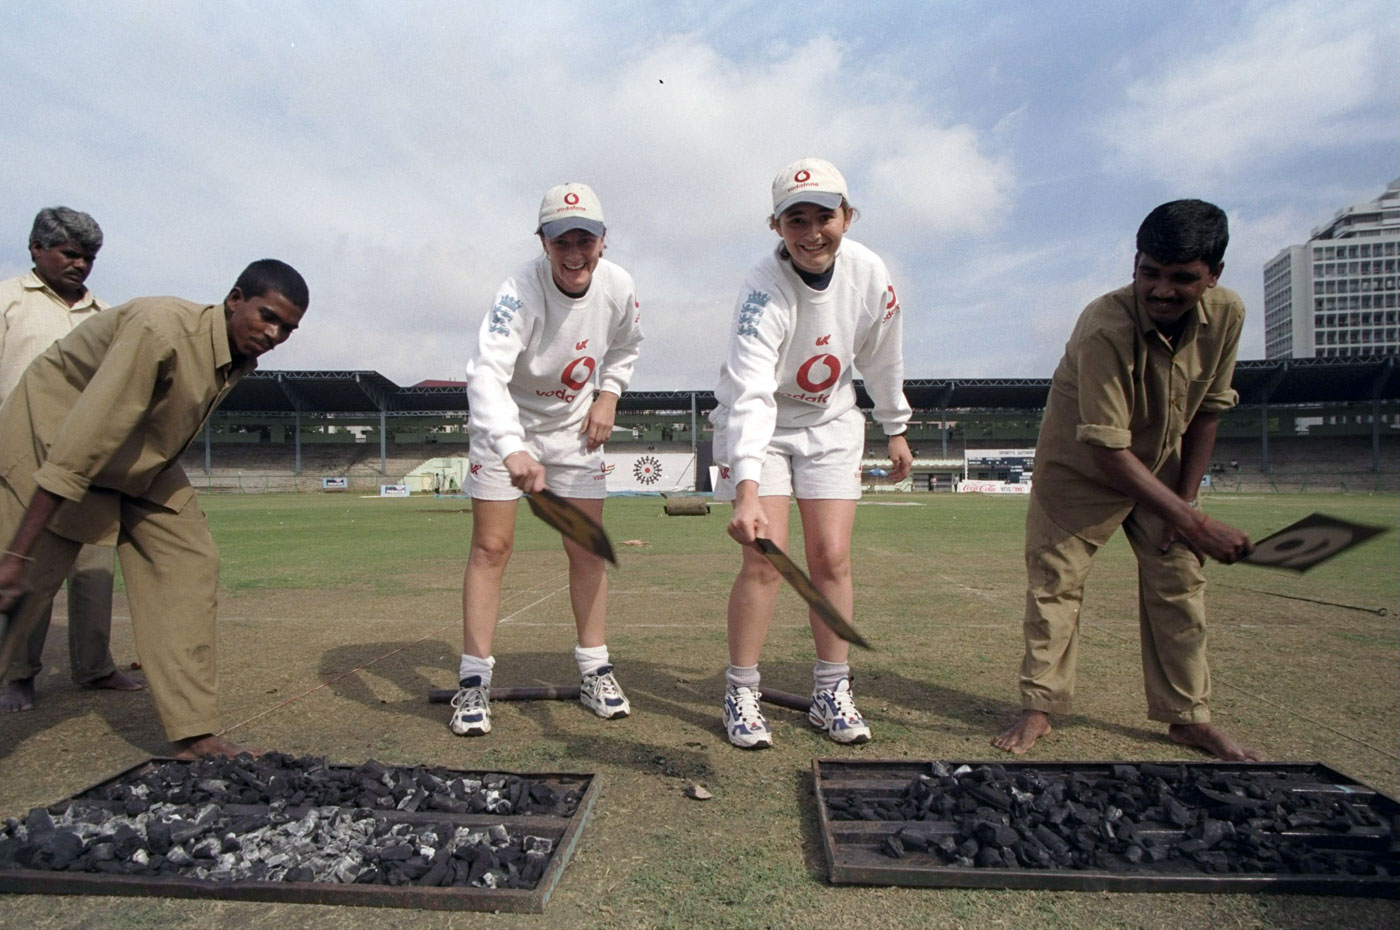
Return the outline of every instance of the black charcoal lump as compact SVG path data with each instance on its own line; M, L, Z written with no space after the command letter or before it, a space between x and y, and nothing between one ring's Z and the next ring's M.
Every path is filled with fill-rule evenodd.
M433 812L571 816L581 799L581 792L514 775L492 774L477 776L419 767L394 768L372 761L357 767L328 766L324 760L271 754L262 758L160 763L103 785L66 805L31 810L23 820L7 819L0 828L0 869L35 869L186 878L214 882L241 880L531 888L540 880L554 851L554 840L498 825L469 826L447 822L425 823ZM414 812L414 823L395 822L399 810Z
M951 767L936 761L895 797L834 789L826 801L831 820L902 821L880 842L880 849L890 857L925 856L952 867L1125 870L1173 860L1204 873L1264 873L1386 875L1400 872L1400 848L1393 840L1396 824L1373 809L1367 796L1314 789L1315 776L1188 767L1184 764L1122 764L1067 772L1020 769L1013 774L999 764Z
M125 806L131 816L144 810L152 797L175 804L208 805L247 805L280 803L293 807L329 806L422 812L474 813L572 816L582 795L576 790L559 791L548 784L509 774L490 774L469 778L449 770L422 766L393 767L371 760L359 766L330 766L324 759L269 753L255 760L243 755L235 759L206 759L191 763L169 762L134 776L106 784L84 795L84 800L112 801Z

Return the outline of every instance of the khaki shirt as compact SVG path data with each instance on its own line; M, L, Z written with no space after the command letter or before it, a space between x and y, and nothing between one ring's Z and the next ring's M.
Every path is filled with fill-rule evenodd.
M255 363L233 368L223 305L206 306L173 298L141 298L95 315L37 356L0 409L0 475L26 503L38 486L66 499L48 526L55 533L80 542L113 544L116 540L121 496L134 497L177 510L195 495L177 460L228 391Z
M1174 347L1138 305L1131 284L1094 300L1081 314L1054 375L1036 449L1032 487L1047 515L1060 527L1096 545L1104 545L1137 502L1108 486L1092 458L1092 446L1129 450L1174 491L1179 472L1182 436L1197 413L1225 411L1239 399L1231 384L1244 313L1243 303L1236 293L1220 286L1208 290L1193 312L1188 312Z
M79 323L108 306L87 290L81 300L71 307L32 270L27 274L0 282L0 404L9 395L31 361L54 342L66 335Z

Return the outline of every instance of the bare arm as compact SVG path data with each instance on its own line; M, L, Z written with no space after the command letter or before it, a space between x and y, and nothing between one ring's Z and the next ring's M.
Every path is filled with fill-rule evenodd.
M892 465L890 476L891 481L898 481L908 476L912 465L912 454L904 433L887 437L887 445Z
M14 536L9 542L0 558L0 611L8 610L22 591L29 566L32 562L30 554L35 543L64 498L39 487L35 493Z
M762 507L758 493L758 482L754 480L743 480L738 483L731 518L727 527L728 534L742 545L752 544L757 538L766 537L768 532L768 521Z
M587 446L590 451L606 443L611 434L615 422L616 408L620 396L610 391L604 390L599 392L592 404L584 421L581 433L587 436Z
M1253 549L1246 534L1195 509L1192 504L1164 484L1128 449L1111 449L1095 446L1092 453L1095 463L1110 486L1142 504L1163 518L1176 534L1202 553L1225 563L1234 562ZM1195 499L1194 489L1190 501Z
M1188 502L1196 499L1201 482L1206 472L1216 439L1220 415L1214 412L1199 412L1187 427L1182 440L1182 464L1177 486L1177 495Z

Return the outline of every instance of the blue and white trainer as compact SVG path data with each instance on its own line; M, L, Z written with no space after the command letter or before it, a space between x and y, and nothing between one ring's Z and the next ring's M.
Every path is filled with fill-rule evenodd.
M760 749L772 746L772 733L760 708L760 691L744 687L737 687L731 684L727 686L724 704L723 718L729 740L735 746L747 749Z
M824 730L829 738L838 743L853 744L868 742L871 738L870 729L855 706L848 678L842 678L834 688L814 691L809 712L809 721L814 727Z
M491 718L489 702L489 687L482 687L480 676L472 676L461 681L459 690L451 701L454 710L448 726L455 735L465 736L483 735L491 731Z
M583 677L580 689L580 702L601 718L610 719L625 717L630 714L630 704L615 678L612 665L604 665L595 672Z

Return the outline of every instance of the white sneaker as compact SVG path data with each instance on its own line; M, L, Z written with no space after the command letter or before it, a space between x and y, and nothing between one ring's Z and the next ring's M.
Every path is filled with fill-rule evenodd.
M454 710L449 725L452 732L457 735L464 736L484 735L491 730L491 719L489 701L489 687L481 687L479 676L473 676L462 681L458 691L451 701Z
M813 726L824 730L830 739L838 743L851 744L868 742L871 738L870 729L855 706L848 678L842 678L834 688L814 691L809 712L809 721Z
M612 665L604 665L595 672L583 677L580 689L580 702L601 718L610 719L624 717L630 715L630 704L615 678Z
M727 686L724 703L723 718L729 740L735 746L747 749L766 748L772 746L772 733L760 709L760 691L744 687L737 687L731 684Z

